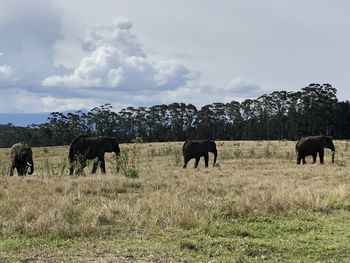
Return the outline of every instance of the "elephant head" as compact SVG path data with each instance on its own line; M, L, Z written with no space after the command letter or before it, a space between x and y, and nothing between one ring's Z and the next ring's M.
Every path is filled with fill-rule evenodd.
M328 136L322 136L322 143L324 147L330 149L332 152L332 161L334 164L335 151L335 147L332 140L332 137Z
M105 142L108 149L108 152L114 152L116 154L117 166L117 172L119 172L118 157L119 159L120 154L120 150L118 140L114 137L107 137Z
M29 167L28 175L29 173L29 175L33 174L34 170L34 164L32 156L32 151L30 147L27 147L22 149L19 155L20 155L20 159L25 163L27 168Z
M217 158L217 151L216 144L215 142L211 140L207 140L206 142L205 140L205 144L208 150L208 152L210 152L214 154L214 157L213 166L215 166Z
M113 152L118 156L120 155L120 151L119 144L117 139L113 137L107 137L103 139L105 140L104 141L105 151L108 152Z
M32 154L33 156L32 151L30 147L23 143L16 143L18 144L14 144L11 148L11 153L12 165L10 173L11 176L13 173L13 169L16 167L19 175L25 175L27 172L28 167L29 169L28 175L29 173L29 175L33 174L34 170L34 164Z

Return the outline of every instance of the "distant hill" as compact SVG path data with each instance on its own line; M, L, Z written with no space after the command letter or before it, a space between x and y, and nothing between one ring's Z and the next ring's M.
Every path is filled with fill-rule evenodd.
M11 123L16 126L25 126L23 127L33 124L40 124L46 122L47 119L50 114L49 112L46 112L42 113L0 113L0 124L6 124Z
M11 123L15 126L20 126L24 127L33 124L41 124L46 122L50 114L50 112L44 112L40 113L0 113L0 125L2 124L6 124ZM68 110L70 111L65 111L62 113L66 114L70 112L76 112L76 110ZM84 109L78 110L82 112L86 112L88 111Z

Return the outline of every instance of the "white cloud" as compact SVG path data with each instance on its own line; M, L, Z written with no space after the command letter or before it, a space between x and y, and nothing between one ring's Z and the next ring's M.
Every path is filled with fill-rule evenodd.
M3 79L7 79L13 75L13 68L11 66L4 64L6 65L1 65L0 68L0 80Z
M151 61L144 50L141 43L131 31L133 25L128 18L117 18L109 25L102 25L87 31L81 42L86 55L71 74L50 76L42 81L42 86L63 87L69 92L75 91L84 96L96 98L103 103L109 102L117 107L128 103L135 106L148 105L159 103L170 103L178 101L194 104L198 106L213 102L227 102L236 98L240 99L260 95L264 92L259 85L250 82L241 77L235 78L227 85L223 87L212 85L203 85L200 81L200 74L188 68L175 60L167 60Z
M53 5L52 1L42 0L33 0L29 1L15 0L9 1L0 1L0 33L1 39L0 43L1 57L0 65L7 65L2 67L2 71L8 71L8 66L11 66L11 72L14 73L19 85L24 86L37 85L41 79L50 74L54 74L59 70L53 65L52 51L54 43L61 38L60 32L61 22L61 15L60 10ZM11 81L13 79L7 78Z
M246 80L245 78L241 77L237 77L232 80L229 83L225 88L224 86L224 91L229 93L236 97L245 98L258 96L263 94L265 91L257 84L252 83Z
M233 100L239 101L243 101L244 99L257 97L264 94L264 93L268 92L260 87L260 85L254 83L240 76L233 79L226 85L221 86L211 85L202 85L197 93L196 98L197 96L201 98L200 103L196 104L202 105L206 103L217 102L223 102L225 103L230 102Z
M62 111L71 109L72 110L87 108L89 109L99 105L101 105L94 100L89 98L88 99L78 98L59 98L48 95L39 95L32 92L27 91L23 89L3 89L1 93L0 102L0 112L6 113L17 112L22 112L26 113L31 112L43 112Z
M192 103L198 106L213 102L227 101L239 97L250 96L259 92L259 86L239 78L235 79L228 85L222 88L214 85L204 85L200 80L200 73L181 63L177 60L166 58L152 60L132 30L134 26L128 18L116 18L108 25L99 25L87 31L80 40L80 53L82 57L72 70L55 67L53 61L54 48L57 43L64 40L60 36L61 20L61 13L49 2L42 0L33 0L32 4L34 8L29 9L28 4L20 5L20 0L14 0L14 4L8 3L0 11L0 34L10 36L0 43L0 79L0 89L3 96L0 100L0 112L34 112L70 110L83 108L87 109L107 103L111 103L116 110L129 105L136 106L148 106L161 103L183 102ZM18 16L18 21L13 18Z
M132 23L127 18L116 18L111 25L103 26L99 26L87 32L82 42L82 48L87 52L87 56L82 59L76 69L70 75L55 75L47 78L42 81L42 86L51 86L81 88L112 88L116 90L134 92L143 90L146 91L172 90L177 88L184 87L195 81L198 77L198 73L190 70L176 61L172 60L154 62L149 60L142 48L142 44L137 39L135 35L131 33Z
M91 52L95 50L99 47L104 45L108 45L113 47L117 47L120 52L128 56L138 56L144 57L145 55L141 44L137 39L135 35L130 32L130 29L134 26L128 18L121 17L119 18L114 18L112 25L104 25L98 26L86 32L84 38L81 39L81 44L83 49L87 52Z
M347 51L350 41L350 36L344 33L350 30L349 16L346 11L350 6L350 2L342 1L335 3L328 1L294 1L287 5L281 1L274 0L268 5L261 1L239 1L225 0L213 9L212 1L206 0L201 2L201 12L197 12L199 4L194 1L174 1L164 4L161 0L143 1L106 0L100 1L72 0L0 0L0 64L2 75L0 82L0 95L8 87L20 87L39 97L68 98L89 98L100 103L111 102L116 108L120 105L150 105L162 102L185 101L201 105L215 101L258 96L266 92L259 87L267 87L271 90L295 90L301 88L312 80L322 83L328 82L338 89L339 99L349 99L350 90L346 88L349 81L346 71L350 63L350 56ZM53 63L53 55L57 66L61 63L74 69L59 74ZM123 18L107 23L115 15L129 15L138 26L134 28L129 19ZM228 85L226 81L238 75L247 76L247 80L236 78ZM84 35L86 29L97 23L107 24L93 28ZM199 80L196 71L202 72L204 84ZM318 16L310 16L310 10L317 11ZM37 109L34 102L26 110ZM39 86L43 79L46 86ZM13 109L17 106L6 104ZM78 36L83 36L79 43ZM54 85L67 87L58 88Z

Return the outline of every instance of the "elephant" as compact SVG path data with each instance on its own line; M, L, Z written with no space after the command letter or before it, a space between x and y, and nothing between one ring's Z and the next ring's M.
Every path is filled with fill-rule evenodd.
M75 172L79 171L79 174L86 166L86 160L94 160L92 172L93 174L97 172L98 164L100 164L101 173L106 174L105 161L104 156L106 152L115 152L117 157L120 155L120 150L119 146L118 141L115 137L111 137L89 136L83 135L78 137L70 144L69 151L69 157L70 167L69 174L72 175L75 169L75 165L79 163L80 167Z
M297 155L297 164L303 163L306 164L305 157L309 155L312 155L313 159L313 163L317 162L316 161L317 153L319 154L320 162L320 164L324 164L324 148L326 148L331 149L332 153L332 163L334 163L335 147L333 143L332 138L329 136L308 136L310 137L306 137L299 139L300 140L296 143L296 147L295 147Z
M28 166L29 168L28 174L30 175L33 174L34 170L34 164L32 156L33 155L32 150L29 146L21 142L14 144L11 148L11 165L9 175L13 177L13 172L16 167L17 171L17 172L19 176L23 176L27 174Z
M204 156L205 162L205 167L208 167L208 161L209 159L208 152L210 152L214 154L214 160L213 165L214 167L216 162L217 156L217 151L215 142L212 140L186 140L183 146L183 150L184 164L183 168L186 168L189 161L191 159L195 158L196 160L195 164L195 168L197 168L199 161L202 156Z

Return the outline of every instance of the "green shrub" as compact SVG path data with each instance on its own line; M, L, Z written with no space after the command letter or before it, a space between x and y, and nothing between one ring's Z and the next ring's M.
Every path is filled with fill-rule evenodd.
M140 170L141 144L143 143L142 138L139 138L139 137L132 140L132 146L128 149L124 151L122 151L118 159L117 164L120 171L125 177L134 178L140 177L139 176Z
M243 153L241 149L237 148L234 150L234 155L236 159L238 159L242 156L242 152Z
M253 146L249 151L249 157L251 158L255 158L256 154L255 153L255 149Z
M174 154L175 166L179 166L179 164L180 164L182 159L182 155L178 153L176 153Z

